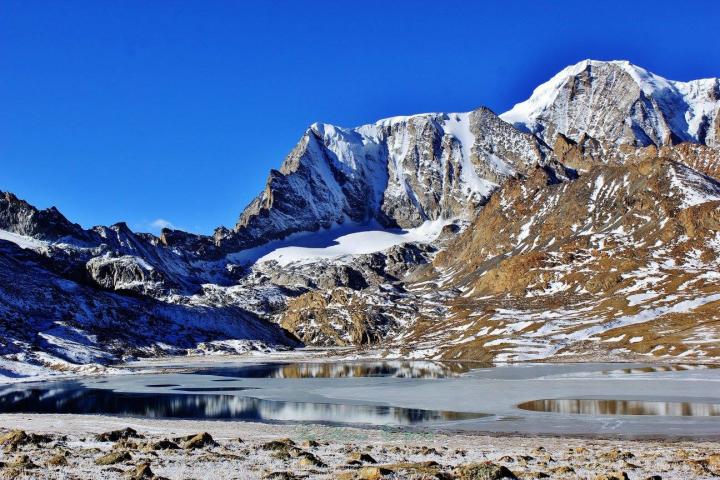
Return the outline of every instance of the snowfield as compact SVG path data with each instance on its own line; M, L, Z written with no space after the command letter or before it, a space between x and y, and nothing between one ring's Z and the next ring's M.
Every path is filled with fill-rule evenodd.
M378 223L343 225L318 232L294 234L283 240L271 242L262 246L229 255L230 260L243 264L264 263L274 261L281 266L297 263L310 263L322 259L335 259L348 256L374 253L384 251L394 246L410 242L431 243L437 239L443 227L449 224L453 221L442 219L424 222L420 227L405 230L397 229L383 229Z
M373 253L383 251L395 246L410 242L429 243L433 241L438 237L443 226L447 225L449 222L443 220L427 221L419 227L406 230L384 230L378 229L345 234L334 231L323 232L316 236L308 235L305 239L311 243L320 242L330 237L331 245L324 247L298 246L281 247L261 257L258 262L276 261L282 266L296 262L309 262L323 258L327 259L347 256Z

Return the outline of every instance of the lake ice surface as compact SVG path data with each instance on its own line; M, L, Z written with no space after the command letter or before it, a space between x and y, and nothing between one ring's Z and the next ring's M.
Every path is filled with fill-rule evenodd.
M538 434L571 434L678 437L683 436L720 437L720 417L707 414L720 410L720 369L711 366L623 364L529 364L477 368L472 364L396 361L364 362L354 361L325 363L222 363L193 370L192 365L168 369L166 373L121 375L12 385L0 390L0 411L88 413L117 415L372 425L435 430ZM527 409L529 402L542 407ZM625 409L606 405L633 406Z

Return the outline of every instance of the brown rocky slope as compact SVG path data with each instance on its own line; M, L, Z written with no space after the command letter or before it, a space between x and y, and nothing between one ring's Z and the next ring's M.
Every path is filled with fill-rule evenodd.
M681 358L699 360L720 356L720 255L720 182L670 158L684 155L663 149L664 157L642 150L625 164L594 164L577 179L559 183L540 166L525 178L511 180L491 198L468 227L434 258L433 262L404 278L402 295L380 306L372 290L314 293L312 299L299 297L283 316L282 325L291 330L317 325L351 325L353 334L335 342L325 337L320 343L357 344L379 343L368 331L385 331L382 348L387 353L439 358L513 361L558 358ZM394 320L396 328L380 329L390 318Z

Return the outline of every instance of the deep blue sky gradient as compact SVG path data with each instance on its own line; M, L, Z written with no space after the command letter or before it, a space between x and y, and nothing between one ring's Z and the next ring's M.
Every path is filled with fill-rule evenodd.
M572 1L306 1L64 1L0 0L0 190L9 190L42 208L55 205L71 219L87 226L125 220L135 230L158 231L151 223L161 217L186 230L209 234L217 224L233 225L242 208L261 190L269 169L278 166L308 126L316 120L350 127L389 116L434 111L467 111L483 104L499 113L528 97L533 88L565 66L586 58L625 59L673 80L720 76L720 2L604 1L599 3Z

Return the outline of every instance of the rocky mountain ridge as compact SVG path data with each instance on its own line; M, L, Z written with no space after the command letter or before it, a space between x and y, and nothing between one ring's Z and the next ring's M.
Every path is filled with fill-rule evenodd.
M233 231L225 231L219 238L219 244L244 248L255 246L258 242L281 238L296 232L326 229L338 224L374 221L387 228L413 228L427 221L466 217L474 212L505 179L520 174L533 165L551 161L550 150L533 136L510 127L486 107L468 113L424 114L387 119L352 129L325 124L314 124L309 128L278 170L271 171L265 189L242 213ZM565 175L561 168L557 174Z
M232 229L218 228L211 237L164 229L159 237L131 231L125 224L85 229L67 220L57 209L38 210L9 193L0 193L0 259L5 283L0 289L0 320L8 336L0 351L9 370L19 361L65 368L90 362L111 363L128 351L137 356L188 351L291 347L303 344L372 346L387 355L512 361L562 356L582 359L589 354L618 358L648 355L716 359L717 266L720 157L717 80L671 82L625 62L585 61L565 69L508 112L499 116L485 108L458 114L434 113L392 118L350 129L324 124L312 125Z

